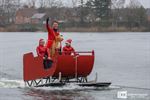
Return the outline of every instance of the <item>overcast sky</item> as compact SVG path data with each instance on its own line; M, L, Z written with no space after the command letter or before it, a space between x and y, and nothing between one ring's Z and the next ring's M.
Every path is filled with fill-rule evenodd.
M150 8L150 0L137 0L146 8Z
M146 8L150 8L150 0L137 0ZM72 5L71 1L73 0L59 0L57 1L62 1L64 5L71 6L72 6ZM29 0L23 0L23 2L27 2ZM126 5L129 1L131 0L126 0ZM79 1L81 0L77 0ZM83 0L85 1L87 0Z
M137 0L146 8L150 8L150 0ZM65 4L70 5L71 5L71 1L73 0L62 0ZM126 4L127 3L131 0L126 0ZM87 0L85 0L85 1L86 1Z
M143 5L147 8L150 8L150 0L140 0Z

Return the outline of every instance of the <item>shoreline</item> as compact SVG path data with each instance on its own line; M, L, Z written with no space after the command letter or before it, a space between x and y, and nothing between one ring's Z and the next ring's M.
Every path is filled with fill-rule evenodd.
M78 28L76 27L72 27L70 28L62 28L60 29L62 33L63 32L150 32L150 29L144 28L146 27L142 27L138 28L138 27L133 28L119 27L116 28L112 27L107 27L109 28L103 27L89 27L91 28L87 27L82 27ZM32 30L34 31L24 30L22 31L15 28L10 27L12 28L5 27L7 28L1 28L0 26L0 32L48 32L43 28L44 29Z

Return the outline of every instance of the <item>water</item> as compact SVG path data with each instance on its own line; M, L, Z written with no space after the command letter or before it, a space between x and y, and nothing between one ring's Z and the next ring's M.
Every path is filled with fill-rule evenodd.
M73 84L60 88L26 88L22 79L23 73L22 57L24 53L32 52L36 55L35 49L38 44L38 40L41 38L47 39L47 33L38 32L34 33L31 32L25 33L16 32L12 33L2 33L1 31L0 36L0 100L12 100L12 98L15 100L116 100L118 91L127 91L128 95L126 100L150 100L150 33L69 33L62 33L65 39L69 38L73 39L73 44L72 44L77 51L85 51L94 49L96 54L96 58L93 70L91 74L88 78L91 80L95 77L95 73L98 72L98 82L105 81L109 81L113 83L110 87L106 89L90 88L81 88Z

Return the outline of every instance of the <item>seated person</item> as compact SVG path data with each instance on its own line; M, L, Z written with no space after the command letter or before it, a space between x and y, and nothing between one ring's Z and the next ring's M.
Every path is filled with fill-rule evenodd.
M39 41L39 45L36 49L37 53L37 55L43 58L43 60L44 68L47 69L51 67L53 62L50 56L50 54L49 49L45 46L45 42L44 39L40 39Z
M66 46L63 47L63 51L65 54L66 55L71 55L71 53L75 53L75 51L73 47L71 45L72 40L70 39L69 39L65 42Z

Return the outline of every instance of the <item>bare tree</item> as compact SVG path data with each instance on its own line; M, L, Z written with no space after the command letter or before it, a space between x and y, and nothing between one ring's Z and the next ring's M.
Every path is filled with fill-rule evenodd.
M126 17L128 23L128 27L131 29L134 27L140 27L146 25L147 20L147 16L145 8L136 0L132 1L133 0L130 0L130 2L126 9L125 17Z
M73 8L77 6L78 2L78 0L71 0L72 5L71 3L71 5Z
M19 10L20 4L20 0L2 0L0 1L1 3L0 8L1 12L0 13L1 23L6 24L12 23L14 21L15 17L15 15L18 8Z
M39 0L38 2L40 6L40 8L45 8L58 7L62 7L63 5L62 1L58 0Z
M123 8L125 5L125 1L127 0L111 0L112 4L111 8L112 6L112 9L120 8Z
M126 7L134 8L138 8L142 6L142 4L137 0L130 0L129 3L130 4Z
M30 8L31 7L35 7L37 5L35 5L37 1L38 0L30 0L28 1L29 3Z
M125 5L125 0L112 0L112 6L111 4L112 14L112 27L117 27L118 25L118 23L122 18L121 14L122 15L121 13L123 12L121 12Z
M38 0L38 1L40 8L44 8L45 6L45 0Z
M57 0L46 0L46 4L48 4L46 6L51 8L52 7L55 5L56 1Z

